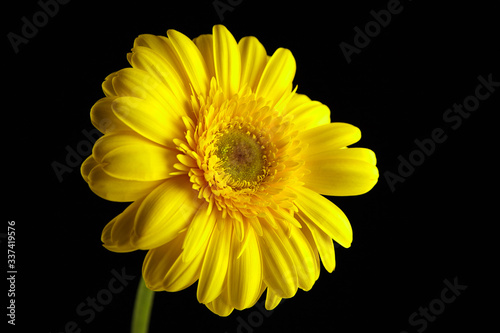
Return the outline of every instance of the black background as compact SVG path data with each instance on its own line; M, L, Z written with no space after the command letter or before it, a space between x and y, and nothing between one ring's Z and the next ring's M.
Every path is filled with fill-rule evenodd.
M290 48L296 58L298 91L331 107L333 120L354 124L362 130L363 137L357 145L376 151L381 178L375 188L364 196L331 198L348 216L354 229L354 242L350 249L336 248L337 269L330 275L322 267L321 276L310 292L300 291L264 317L254 308L219 318L196 301L196 285L177 293L157 293L150 332L247 332L240 322L252 322L251 332L357 332L372 331L395 332L451 332L473 324L476 331L485 331L494 314L498 259L495 250L498 216L492 213L497 204L498 162L495 136L500 87L454 130L442 118L446 110L474 93L480 75L500 81L498 41L499 25L493 5L453 2L438 5L430 1L401 1L402 9L348 64L339 46L342 41L352 45L356 26L362 29L373 19L369 12L387 8L388 1L336 2L242 1L223 14L223 22L237 39L250 35L258 37L270 55L278 47ZM65 163L67 145L74 150L86 140L83 130L91 131L89 109L103 95L100 84L108 74L127 66L126 55L138 34L165 34L167 29L177 29L192 38L211 31L211 26L222 22L211 1L72 1L62 6L15 55L7 36L10 31L20 35L24 16L30 20L41 8L37 1L10 2L4 11L4 65L3 148L4 220L0 232L7 233L7 221L16 220L16 330L34 326L38 332L63 332L68 322L74 321L83 332L129 332L132 306L145 252L118 254L103 249L99 236L105 224L122 211L128 204L108 202L91 193L76 167L59 182L51 163ZM448 137L392 192L383 174L389 171L397 174L400 155L406 158L417 148L413 140L430 138L434 128L442 128ZM91 319L76 313L77 307L108 287L113 269L136 277ZM409 315L441 297L445 279L468 287L427 326L409 324ZM2 239L2 252L6 253L6 240Z

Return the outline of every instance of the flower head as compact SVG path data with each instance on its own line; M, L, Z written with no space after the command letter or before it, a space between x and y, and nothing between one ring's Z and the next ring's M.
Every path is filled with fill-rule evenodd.
M320 275L320 260L328 272L335 269L333 240L346 248L352 243L352 229L344 213L323 195L341 196L356 195L369 191L378 180L375 154L366 148L346 148L360 139L360 129L345 123L330 123L329 107L296 92L292 85L297 66L290 50L280 48L270 57L256 37L244 37L238 43L224 26L216 25L212 35L202 35L192 40L177 31L168 30L168 37L144 35L138 37L128 58L132 68L125 68L108 76L102 85L105 96L91 110L91 121L104 135L95 143L92 155L82 164L82 175L96 194L108 200L132 203L103 229L102 240L107 249L117 252L148 250L143 267L143 277L151 290L179 291L197 282L197 300L221 316L253 306L266 289L266 309L273 309L282 299L294 296L298 289L309 290Z

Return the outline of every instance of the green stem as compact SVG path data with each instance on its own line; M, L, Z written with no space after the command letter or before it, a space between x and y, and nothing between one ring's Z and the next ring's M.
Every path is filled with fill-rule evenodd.
M132 319L131 329L131 333L147 333L149 328L149 324L153 302L154 296L154 291L152 291L146 287L144 280L141 276L136 295Z

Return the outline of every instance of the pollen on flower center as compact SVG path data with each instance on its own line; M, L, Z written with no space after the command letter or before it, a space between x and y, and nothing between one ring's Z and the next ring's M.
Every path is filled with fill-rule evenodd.
M239 183L254 183L260 181L265 175L265 163L266 157L263 153L263 148L254 135L249 132L245 133L241 131L232 129L227 131L220 136L216 143L216 149L215 154L221 161L220 165L226 173L230 175L233 181Z

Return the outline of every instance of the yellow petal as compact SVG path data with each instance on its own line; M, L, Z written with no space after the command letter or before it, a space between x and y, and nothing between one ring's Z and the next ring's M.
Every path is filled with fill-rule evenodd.
M139 144L142 142L146 142L149 141L132 131L112 133L101 136L95 143L92 151L92 155L97 162L101 165L103 159L107 154L113 150L126 145L135 144L133 143Z
M277 233L282 241L293 261L296 269L298 280L298 286L302 289L306 291L310 290L316 281L317 269L315 258L314 251L307 239L299 228L291 224L290 225L290 235L286 236L282 231L280 233L281 228L277 228Z
M86 158L86 160L82 163L81 168L81 172L82 176L86 182L89 182L88 176L94 167L96 167L99 163L95 161L95 160L92 154Z
M256 92L257 97L262 97L275 103L270 106L274 106L286 92L291 90L290 88L295 74L296 68L295 60L291 52L288 49L278 48L268 61L260 79Z
M164 289L163 282L165 277L171 269L182 253L182 242L184 239L185 234L184 232L171 241L163 245L148 251L144 260L142 270L143 276L147 287L154 291L163 291Z
M130 62L133 67L147 72L161 82L172 92L171 97L176 98L181 105L188 107L190 92L183 81L184 78L176 70L173 63L170 62L154 50L148 47L141 46L137 46L132 49L133 52L130 57Z
M102 84L102 89L106 96L108 97L112 97L117 96L117 95L112 83L114 77L116 77L117 73L115 72L110 74L105 78L105 79Z
M308 96L303 94L295 93L291 98L287 105L286 109L285 110L285 114L290 111L298 107L311 101L311 100Z
M259 238L263 261L263 275L265 283L276 292L279 297L286 298L294 296L298 287L298 279L296 269L293 260L288 252L288 248L284 245L274 229L268 226L263 227L263 236Z
M124 180L113 177L103 170L103 165L96 165L90 172L88 176L88 183L92 191L99 196L107 200L119 202L131 202L141 198L148 194L159 185L163 182L163 180L147 181Z
M303 232L308 236L307 232L309 232L312 239L312 243L316 245L324 267L330 274L334 270L336 265L334 247L332 239L324 232L313 224L306 220L302 221L306 226L306 228L302 228Z
M227 288L225 288L219 296L214 300L213 301L206 304L207 308L211 310L214 313L222 317L226 317L230 314L231 314L234 309L235 308L231 306L228 301Z
M232 226L226 226L223 228L214 228L209 242L202 268L200 275L197 292L197 298L200 303L209 303L218 297L222 292L227 272L229 258L232 230Z
M174 139L184 137L182 119L173 113L155 103L138 98L126 96L118 98L113 102L112 107L115 115L128 126L141 135L155 142L170 148L175 148Z
M198 280L203 259L202 254L189 263L182 260L182 246L187 232L183 232L172 241L155 249L150 250L146 256L143 267L143 274L146 284L150 289L158 291L163 290L173 292L182 290L190 286Z
M205 61L207 68L208 77L210 78L215 77L214 57L213 42L213 36L210 34L204 34L197 37L192 40L196 45L200 51Z
M146 197L137 214L135 230L137 239L135 241L138 247L142 249L151 249L162 245L177 237L178 233L188 226L202 201L197 198L197 191L192 189L188 178L183 176L177 176L166 180Z
M314 281L315 281L319 278L321 267L320 262L320 258L317 245L311 232L307 226L305 226L305 222L301 220L299 216L297 214L296 216L297 220L301 222L302 228L301 227L300 230L308 242L311 248L313 259L314 269L313 267L314 275ZM331 244L332 241L330 237L330 239L329 238Z
M120 214L107 224L102 233L101 238L104 247L111 251L118 252L127 252L134 251L138 249L133 243L134 229L134 223L137 212L143 201L143 199L139 199L131 204Z
M124 68L115 73L115 75L112 79L113 88L118 96L130 96L148 100L152 102L155 102L161 105L166 102L164 96L161 94L162 90L166 90L165 86L153 76L147 72L136 68Z
M263 45L255 37L249 36L241 39L238 44L239 49L241 56L241 77L240 86L248 85L251 90L255 92L261 76L267 63L267 54Z
M134 41L134 48L142 46L147 47L151 49L168 61L171 61L172 57L174 57L173 52L166 41L167 39L163 36L157 36L149 34L140 34Z
M105 134L114 132L123 131L128 131L131 129L126 125L119 119L116 116L113 112L111 107L113 102L116 98L116 96L111 97L106 97L99 100L95 103L91 109L91 121L94 126L100 131Z
M330 123L330 112L329 108L325 105L317 101L309 101L292 108L288 104L287 106L288 110L284 112L294 116L293 122L298 125L302 131L306 130L322 125Z
M286 108L295 95L298 88L298 86L297 86L292 90L293 86L291 83L289 89L286 89L285 92L275 105L274 108L280 115L285 115L286 113Z
M333 203L319 194L305 187L303 187L296 189L297 199L294 201L299 211L298 213L301 219L314 224L320 229L337 242L344 247L350 247L352 240L352 228L345 214Z
M272 310L278 306L282 299L282 297L279 297L276 292L273 291L272 288L269 287L267 290L266 296L265 307L267 310Z
M216 25L213 27L214 61L216 77L220 86L228 99L238 92L241 75L241 59L236 41L230 32L222 25Z
M360 140L361 136L361 131L356 127L346 123L334 122L315 127L299 132L298 138L309 146L303 152L305 159L318 154L328 154L334 150L348 146Z
M177 170L173 167L176 160L176 151L154 144L132 144L119 147L106 154L102 160L104 171L114 177L127 180L151 181L171 178L170 173Z
M172 65L175 71L180 78L184 86L184 90L189 94L190 94L191 89L189 85L189 80L181 62L173 45L171 40L164 36L156 36L148 34L144 34L138 36L134 41L134 49L141 46L149 48L165 59L165 61Z
M243 244L238 238L235 232L233 232L232 240L231 253L229 260L228 277L228 282L227 286L229 302L235 309L242 310L251 306L256 302L260 295L262 279L262 267L261 256L257 236L253 228L249 227L246 230L246 238L245 247L242 253L240 248Z
M102 164L102 169L109 175L115 178L126 180L149 181L154 181L169 178L171 172L175 171L173 165L177 162L176 151L172 150L148 140L132 131L127 132L118 132L105 135L98 139L93 148L93 156L98 163Z
M209 87L209 80L207 67L204 59L196 45L185 35L175 30L168 30L167 33L168 37L172 44L182 64L186 74L192 84L194 91L198 94L206 95Z
M379 175L377 167L375 165L375 155L371 150L363 148L350 148L346 149L339 149L323 154L316 155L312 158L306 159L305 167L311 172L301 179L305 184L305 186L317 192L325 195L340 196L348 196L364 194L373 188L377 182Z
M207 246L209 240L216 222L217 212L213 211L207 216L208 202L204 202L199 208L191 223L188 228L186 237L183 246L184 251L183 254L183 261L189 262L199 254L201 250Z
M146 100L151 104L156 104L158 108L163 108L168 113L179 118L187 115L191 112L186 107L186 105L182 105L169 89L154 76L147 72L146 71L134 68L124 68L117 72L116 75L113 79L113 86L118 96L128 96Z

